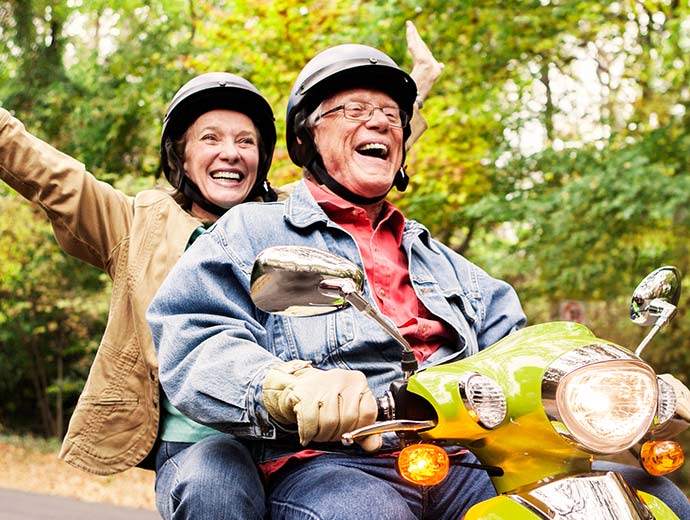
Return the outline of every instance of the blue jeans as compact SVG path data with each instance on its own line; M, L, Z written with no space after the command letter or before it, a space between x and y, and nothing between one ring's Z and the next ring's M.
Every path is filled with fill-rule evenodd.
M644 491L657 497L673 510L680 520L690 520L690 503L682 491L671 481L664 477L654 477L649 475L642 469L638 467L605 461L595 461L593 464L593 469L601 471L615 471L621 473L628 484L637 489Z
M218 434L206 438L196 443L162 442L156 456L156 478L155 487L157 508L163 519L213 519L262 520L266 513L264 489L259 473L246 447L233 438L223 434Z
M494 497L496 493L485 471L452 465L448 477L441 483L431 487L424 487L408 483L401 478L396 469L397 459L393 457L365 457L342 454L328 454L290 463L270 478L267 487L268 508L272 520L349 520L382 519L410 520L423 519L459 519L475 503ZM459 458L464 462L477 462L473 455L468 454Z

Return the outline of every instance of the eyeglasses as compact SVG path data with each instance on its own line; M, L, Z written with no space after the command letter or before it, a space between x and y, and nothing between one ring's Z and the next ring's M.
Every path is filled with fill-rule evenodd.
M368 121L372 118L374 113L377 109L382 111L391 126L402 128L406 126L409 121L410 116L405 111L393 106L377 107L370 103L354 101L339 105L319 115L319 119L336 112L342 110L345 118L350 120L359 121Z

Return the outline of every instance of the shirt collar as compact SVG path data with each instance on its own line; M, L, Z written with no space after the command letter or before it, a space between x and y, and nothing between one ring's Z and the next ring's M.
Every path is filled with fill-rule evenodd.
M346 221L346 217L351 218L353 208L357 208L361 209L362 218L366 218L366 212L361 208L337 196L311 180L307 179L305 183L317 203L329 217L336 223L341 225ZM405 226L405 219L403 214L392 204L388 201L384 199L382 209L383 215L380 225L387 225L393 234L398 246L402 244L402 239Z

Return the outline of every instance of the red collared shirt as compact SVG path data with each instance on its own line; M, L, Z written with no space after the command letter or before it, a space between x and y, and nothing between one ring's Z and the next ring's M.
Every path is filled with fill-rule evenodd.
M364 209L350 203L327 191L313 182L307 180L307 185L312 195L330 219L340 226L353 236L360 250L367 277L377 304L382 313L393 321L413 349L418 362L422 362L437 350L441 344L451 341L452 334L444 322L435 319L419 301L410 281L407 257L401 247L405 221L403 214L388 201L384 201L380 220L374 228Z

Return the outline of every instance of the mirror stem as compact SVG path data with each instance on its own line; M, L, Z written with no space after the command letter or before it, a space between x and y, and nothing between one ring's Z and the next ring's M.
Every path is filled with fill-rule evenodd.
M348 279L333 279L329 280L323 280L320 284L321 289L329 291L335 291L356 309L375 321L393 338L402 346L403 352L401 365L405 380L406 380L417 370L418 366L413 350L409 344L395 327L390 325L371 305L357 290L352 281Z
M635 351L636 356L640 356L642 352L649 343L664 325L665 325L672 319L676 312L676 306L660 299L654 299L650 305L650 312L659 316L650 331L640 344Z

